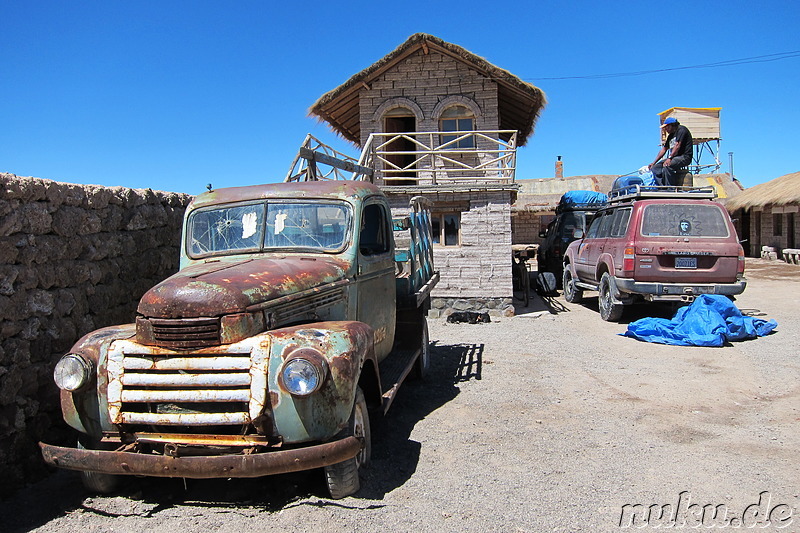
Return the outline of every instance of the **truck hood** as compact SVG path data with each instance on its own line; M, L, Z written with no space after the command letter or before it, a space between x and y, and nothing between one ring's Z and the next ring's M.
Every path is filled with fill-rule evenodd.
M189 318L218 316L243 312L250 306L345 278L347 263L339 259L324 256L314 257L255 258L231 260L222 259L189 266L150 289L141 299L137 310L142 316L156 318Z

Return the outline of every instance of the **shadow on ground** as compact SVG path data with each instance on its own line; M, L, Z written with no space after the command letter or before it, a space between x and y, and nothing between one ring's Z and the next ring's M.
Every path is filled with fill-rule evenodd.
M11 533L30 531L60 516L77 511L89 512L107 516L152 516L165 509L183 506L218 508L230 507L239 511L273 512L296 505L363 507L350 498L337 501L328 499L321 470L249 479L225 479L203 480L160 478L126 478L123 488L113 496L93 496L82 487L78 473L59 470L46 479L19 491L10 498L0 503L3 531ZM415 471L419 460L421 444L409 438L416 423L457 396L459 383L481 379L484 346L474 344L440 345L435 342L431 346L431 371L425 381L409 381L401 389L389 413L372 421L372 462L362 476L361 490L354 496L379 501L389 492L403 485Z
M569 310L564 304L563 297L560 297L558 292L542 295L531 290L528 305L526 306L519 292L516 292L513 300L515 315L529 315L542 313L546 313L554 315L565 312L569 312Z

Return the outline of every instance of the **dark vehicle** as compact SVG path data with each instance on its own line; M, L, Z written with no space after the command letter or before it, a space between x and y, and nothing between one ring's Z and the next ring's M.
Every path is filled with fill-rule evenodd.
M616 195L613 190L607 206L597 212L586 234L570 244L565 255L562 280L565 299L569 302L580 302L584 290L597 290L599 294L599 310L604 321L620 320L625 305L643 301L667 301L689 303L699 294L737 295L745 290L744 253L729 215L723 206L713 200L716 196L713 188L652 187L644 188L637 186Z
M569 244L577 238L573 235L577 229L585 232L588 224L597 210L605 204L607 198L604 194L591 191L569 191L563 195L556 209L556 218L549 223L546 230L540 232L539 237L545 239L538 248L537 265L539 273L551 272L557 284L561 287L563 260L563 256Z

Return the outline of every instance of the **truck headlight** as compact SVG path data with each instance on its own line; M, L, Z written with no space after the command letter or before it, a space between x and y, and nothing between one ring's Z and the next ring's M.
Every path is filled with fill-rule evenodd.
M61 389L69 391L76 391L86 384L90 380L92 373L92 364L77 354L69 353L61 358L54 368L54 380L57 386Z
M312 349L305 348L297 350L288 356L281 371L280 376L283 387L286 391L295 396L307 396L318 390L324 382L328 374L327 364L320 353Z

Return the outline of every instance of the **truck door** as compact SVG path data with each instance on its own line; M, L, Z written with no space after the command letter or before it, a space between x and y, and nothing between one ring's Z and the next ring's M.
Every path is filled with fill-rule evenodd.
M358 268L356 281L357 303L357 319L370 325L375 330L375 355L380 360L391 351L395 333L396 299L395 272L393 235L387 206L377 199L373 201L368 200L363 207L358 236Z

